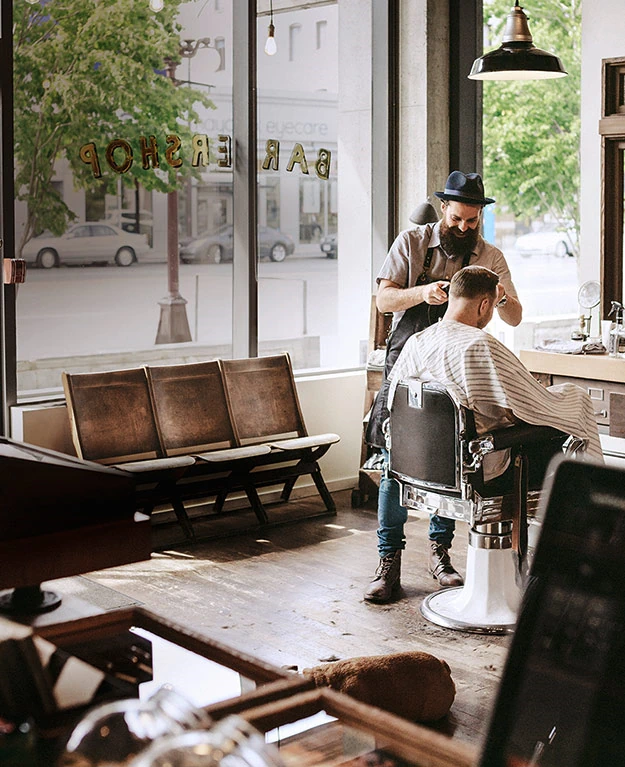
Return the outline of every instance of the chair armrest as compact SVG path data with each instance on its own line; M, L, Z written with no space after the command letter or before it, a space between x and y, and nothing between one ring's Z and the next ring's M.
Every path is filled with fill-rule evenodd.
M522 444L526 445L539 443L561 438L563 442L569 435L552 427L531 425L526 423L521 423L516 425L492 431L491 433L477 438L469 443L469 453L484 452L484 447L486 443L490 447L486 452L505 449L514 446Z
M564 440L570 435L552 427L531 425L526 423L522 423L514 426L493 431L492 433L494 446L496 450L502 449L520 444L534 444L560 438Z

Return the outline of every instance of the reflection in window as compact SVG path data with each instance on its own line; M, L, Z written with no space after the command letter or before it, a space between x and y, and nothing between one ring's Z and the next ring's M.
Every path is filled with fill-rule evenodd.
M216 71L223 71L226 67L225 45L225 41L223 37L215 38L215 48L219 55L219 63Z
M16 251L26 257L32 274L17 306L17 383L20 396L32 391L61 389L61 372L123 367L130 352L137 366L149 361L165 364L179 359L178 342L195 343L202 358L229 357L232 346L232 268L209 260L208 249L217 242L206 238L232 219L232 168L216 164L219 135L232 136L232 69L225 56L232 57L232 3L168 3L159 14L137 15L132 4L125 4L116 27L101 27L86 15L78 41L76 23L58 3L31 4L13 0L15 77L14 102L16 187L26 192L15 201ZM120 238L119 248L139 234L145 246L121 279L111 265L118 248L108 242ZM191 170L190 151L193 135L208 136L205 160ZM169 134L181 137L181 168L170 165L166 154ZM166 341L160 334L160 318L170 305L178 314ZM188 249L183 264L170 257L169 233L177 231L180 261L183 247ZM54 138L55 153L34 153L26 148L49 143ZM84 270L45 268L67 263L71 255L72 263L87 264ZM76 95L69 114L60 84ZM82 67L72 66L78 48L87 57ZM71 240L75 251L55 253ZM96 107L86 94L99 92ZM224 262L231 255L226 241L223 245ZM50 356L59 361L52 366L42 361ZM209 30L212 47L202 44ZM55 48L60 36L66 41L62 48ZM176 321L182 315L190 331Z
M301 31L301 24L297 23L298 24L291 24L289 28L289 61L294 61L297 41Z
M278 32L288 30L291 43L289 60L265 56L261 47L266 35L266 18L258 21L258 190L259 243L258 334L260 355L277 346L290 351L295 369L342 368L361 364L361 344L366 337L371 287L370 264L370 136L371 38L369 19L358 4L336 4L280 12ZM339 47L340 29L357 30L364 46L356 53L341 57ZM274 241L292 239L294 250L287 252L282 265L279 251L271 257L271 242L262 240L262 226L275 228ZM322 150L330 158L328 174L319 163ZM338 236L342 238L340 259L336 259ZM341 171L342 198L339 206L339 167ZM323 53L317 52L316 42L323 46Z
M319 50L323 47L326 39L327 29L327 20L321 20L316 23L316 49Z

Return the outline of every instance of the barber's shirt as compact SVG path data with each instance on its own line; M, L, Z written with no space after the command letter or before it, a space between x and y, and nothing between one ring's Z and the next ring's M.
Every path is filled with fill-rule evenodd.
M435 381L444 385L457 402L474 412L477 433L481 434L522 421L534 425L549 426L588 441L587 456L604 461L592 402L586 392L574 384L564 384L545 388L535 380L517 357L499 341L483 330L449 319L443 320L408 339L390 374L389 405L390 409L397 384L403 379L415 377L425 381Z
M462 268L463 260L462 256L450 257L440 248L440 221L435 224L420 225L400 233L393 243L377 276L378 285L381 279L392 281L403 288L414 287L423 271L424 263L428 248L433 248L433 256L428 272L429 281L450 280L456 272ZM489 268L498 275L507 295L518 298L505 257L499 249L484 240L482 236L478 235L476 246L469 263ZM394 312L393 326L394 328L404 312Z

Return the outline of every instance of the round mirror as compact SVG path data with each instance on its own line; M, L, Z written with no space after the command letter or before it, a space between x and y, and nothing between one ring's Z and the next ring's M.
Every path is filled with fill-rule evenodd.
M592 309L600 303L600 283L596 281L586 281L580 288L578 294L578 301L580 306L586 309Z

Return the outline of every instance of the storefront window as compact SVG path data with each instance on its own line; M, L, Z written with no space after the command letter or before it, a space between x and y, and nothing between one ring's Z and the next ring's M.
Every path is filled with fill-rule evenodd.
M232 162L230 140L232 125L232 4L168 3L157 13L146 2L118 2L115 13L89 0L37 3L14 0L16 216L16 253L28 261L28 279L19 292L17 303L18 392L59 389L61 371L80 371L232 356Z
M264 51L270 14L258 14L258 209L259 224L267 223L268 229L259 228L259 351L284 347L290 351L296 368L338 368L361 365L362 345L367 336L368 308L370 291L371 107L371 9L369 3L337 2L273 14L277 52L269 57ZM359 46L350 48L350 56L339 56L340 30L349 31L349 40L358 39ZM368 242L363 250L358 244L364 231ZM338 237L341 241L341 255L338 259Z
M523 306L523 326L515 331L499 323L498 331L515 351L551 339L570 340L572 331L579 329L578 272L580 237L580 167L581 11L580 4L572 1L538 0L530 25L535 44L544 50L557 52L568 74L564 79L484 82L483 105L484 182L488 194L498 201L485 211L485 237L504 251ZM484 0L485 51L499 45L510 4L502 0ZM599 336L598 308L593 321L592 334Z
M107 6L84 0L33 2L14 0L15 190L16 256L26 258L29 274L17 297L17 387L20 397L60 391L62 371L75 372L233 356L233 313L245 314L233 300L234 214L233 100L248 97L233 92L233 11L231 2L166 3L157 13L146 0L121 0L113 17L102 18ZM367 340L371 271L371 4L346 0L332 4L325 1L274 14L278 51L273 57L264 52L270 4L258 2L258 174L256 178L258 238L258 354L290 351L295 369L332 369L361 366ZM338 55L341 37L351 55Z

